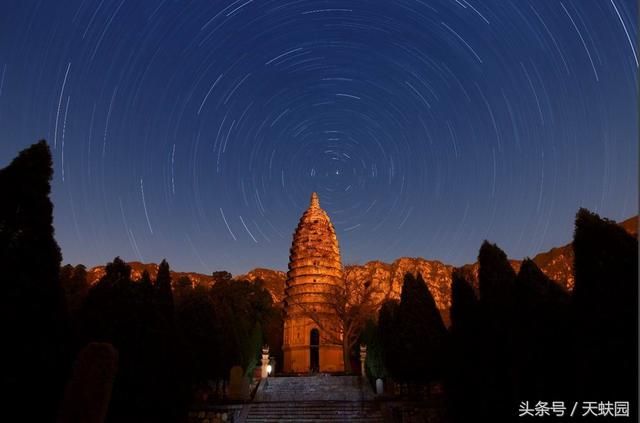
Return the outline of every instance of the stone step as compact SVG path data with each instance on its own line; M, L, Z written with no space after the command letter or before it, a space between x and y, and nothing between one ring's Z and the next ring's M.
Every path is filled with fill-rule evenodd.
M321 374L312 376L271 377L261 382L255 399L259 401L310 401L319 400L338 401L347 400L354 401L371 400L374 396L371 387L358 376L336 376Z
M245 422L249 423L266 422L342 422L383 423L383 416L374 402L356 402L346 401L342 402L332 401L317 401L311 402L301 401L299 402L267 402L251 404Z

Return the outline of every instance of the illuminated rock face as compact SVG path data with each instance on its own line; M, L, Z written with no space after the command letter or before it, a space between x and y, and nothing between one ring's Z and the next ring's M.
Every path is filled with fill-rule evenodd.
M320 206L317 194L313 192L310 205L301 218L293 238L285 291L285 315L283 345L284 358L283 369L285 373L305 373L310 371L331 372L344 371L342 339L335 306L336 294L343 285L343 274L338 243L334 228L327 214Z

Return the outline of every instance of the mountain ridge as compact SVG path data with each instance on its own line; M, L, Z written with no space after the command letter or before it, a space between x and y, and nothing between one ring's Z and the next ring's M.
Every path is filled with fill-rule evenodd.
M405 273L415 274L421 273L426 282L446 325L449 325L449 310L451 303L451 275L456 266L446 264L437 260L430 260L420 257L401 257L390 263L374 260L358 265L345 265L345 274L349 281L359 284L369 283L374 292L373 299L377 302L399 298ZM552 280L568 291L573 290L573 245L570 243L535 255L532 259L541 270ZM233 280L242 280L253 281L261 279L275 302L279 304L284 298L284 290L286 279L286 272L263 268L256 268L246 273L234 276ZM173 282L184 276L188 276L194 285L211 286L214 282L213 276L194 272L175 272L171 271ZM159 265L153 263L142 263L135 261L128 263L132 269L132 279L139 279L146 269L154 279ZM478 262L458 267L466 274L475 290L478 288ZM638 215L618 223L631 235L638 236ZM88 281L93 284L105 274L105 266L97 266L88 270ZM508 260L516 272L519 270L522 260L513 260Z

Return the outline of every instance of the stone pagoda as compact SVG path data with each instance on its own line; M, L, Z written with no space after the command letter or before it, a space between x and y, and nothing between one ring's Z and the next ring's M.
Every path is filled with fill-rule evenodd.
M318 195L314 191L309 207L302 216L293 237L285 293L285 314L283 344L284 359L283 368L284 373L335 372L344 371L342 335L335 307L336 294L343 286L343 274L338 243L334 228L327 214L320 206Z

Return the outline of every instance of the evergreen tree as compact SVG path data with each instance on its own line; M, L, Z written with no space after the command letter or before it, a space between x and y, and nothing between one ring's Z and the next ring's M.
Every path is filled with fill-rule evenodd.
M172 283L169 264L164 258L159 266L156 278L156 282L155 284L157 291L159 300L165 310L166 317L172 318L174 306L173 302Z
M451 341L451 353L446 384L451 415L454 421L459 423L473 421L478 407L478 397L482 392L478 382L478 369L480 365L476 354L480 345L479 330L479 307L478 300L472 287L460 269L456 269L452 274L450 315L451 321L450 333Z
M3 290L0 319L3 323L2 389L10 395L4 399L16 409L25 409L24 401L30 401L36 385L40 401L37 408L29 405L32 420L51 420L56 413L68 367L69 360L66 352L68 324L63 292L59 277L61 258L60 250L54 238L53 219L53 206L49 198L51 180L53 172L50 150L45 141L41 141L22 151L6 168L0 170L0 265Z
M218 349L217 374L222 379L227 379L229 375L229 369L235 365L240 365L246 372L250 372L259 357L260 349L266 339L262 328L267 327L273 330L270 326L281 321L280 310L274 307L272 297L259 280L252 282L226 279L216 282L209 291L215 312L215 320Z
M139 282L142 285L153 286L149 272L145 269L144 269L141 275Z
M73 275L70 282L69 289L70 294L76 294L85 290L88 288L87 273L86 267L82 264L78 264L73 270Z
M217 271L212 273L213 283L214 284L220 282L230 282L232 279L232 274L226 271Z
M208 291L202 287L197 287L181 293L180 300L176 305L176 322L182 346L185 353L185 363L190 385L203 384L210 380L216 380L224 377L224 371L220 369L221 349L219 342L224 341L219 338L214 303Z
M187 275L183 275L175 282L174 287L174 298L176 307L183 301L187 298L193 289L193 285L191 280Z
M61 286L66 293L70 288L73 275L74 271L74 267L70 264L65 264L60 270L59 277Z
M509 262L506 255L497 245L484 241L480 249L478 258L479 266L479 274L478 272L480 298L484 305L495 305L497 309L504 310L513 307L513 297L514 283L516 274Z
M398 337L400 332L397 314L398 314L399 302L396 300L388 300L383 303L380 309L378 321L379 337L380 341L384 367L388 370L390 376L395 379L399 379L403 376L404 367L403 363L408 360L403 355L401 343Z
M401 379L406 382L421 383L433 381L443 376L443 366L446 359L446 344L447 332L433 298L420 273L417 277L407 273L404 280L397 315L398 322L400 329L399 336L404 358L402 362Z
M512 341L516 335L515 317L514 313L515 303L514 299L515 273L503 251L494 244L485 241L480 248L478 259L479 263L480 321L481 326L479 330L482 341L478 346L477 354L480 365L479 378L482 389L479 393L479 406L478 413L481 420L510 421L519 399L515 390L514 374L517 360L513 355Z
M74 267L68 264L61 268L60 275L60 281L65 294L68 311L70 316L73 316L79 308L88 291L87 271L85 266L81 264Z
M138 282L141 293L145 298L153 298L154 291L154 287L149 272L145 269L144 269Z
M149 284L148 275L142 277L148 281L132 281L130 267L117 256L112 263L107 264L105 274L90 290L79 314L83 345L90 342L109 342L119 351L119 367L114 386L108 414L108 421L170 421L183 411L185 389L180 376L180 358L172 319L166 319L166 306L157 301L157 294Z
M478 315L478 300L474 291L471 285L462 272L457 269L452 272L450 317L451 321L451 333L455 334L459 333L462 337L475 331Z
M366 364L366 371L369 376L374 379L387 377L388 373L384 365L383 347L380 335L379 327L373 319L367 320L367 322L361 335L361 343L367 346Z
M574 264L575 282L572 298L574 308L576 379L578 383L578 396L582 398L622 398L630 400L633 420L637 420L638 332L638 240L614 223L584 209L580 209L576 218L573 245L575 260Z
M545 397L564 398L570 395L567 386L567 363L559 357L558 351L568 351L570 346L567 341L569 328L568 295L562 287L548 278L531 259L526 259L522 262L515 285L516 316L515 321L516 327L513 337L514 348L513 355L517 360L515 368L517 393L518 398L541 398Z

